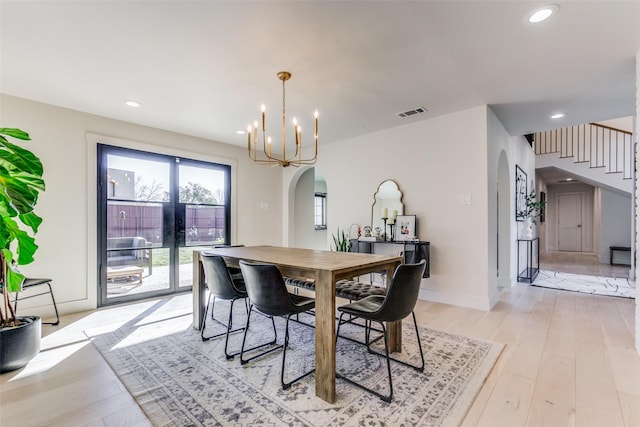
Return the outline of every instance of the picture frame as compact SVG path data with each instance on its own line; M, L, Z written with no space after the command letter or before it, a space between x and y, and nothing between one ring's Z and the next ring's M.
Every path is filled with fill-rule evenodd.
M417 237L416 226L416 215L397 215L395 222L394 241L413 241Z
M540 210L539 220L540 224L545 222L546 210L546 203L543 203L547 201L546 192L542 191L540 193L540 202L542 202L542 204Z
M527 190L527 174L516 164L515 189L515 211L516 221L523 221L526 214L526 198L528 193Z

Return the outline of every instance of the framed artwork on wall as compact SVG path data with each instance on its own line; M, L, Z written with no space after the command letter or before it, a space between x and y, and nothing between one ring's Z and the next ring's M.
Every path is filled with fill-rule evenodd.
M546 207L546 203L543 203L547 200L546 196L546 192L542 191L540 193L540 199L541 205L539 219L540 223L544 223L545 221Z
M416 232L416 215L398 215L396 218L395 241L412 241L417 237Z
M516 221L523 221L524 217L526 214L526 201L527 193L527 175L520 167L516 165L515 192L515 211Z

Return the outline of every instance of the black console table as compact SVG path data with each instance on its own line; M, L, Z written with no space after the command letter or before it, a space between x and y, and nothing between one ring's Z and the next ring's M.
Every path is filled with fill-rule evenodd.
M539 239L537 237L533 239L517 239L517 266L518 276L517 278L518 282L533 283L539 272L539 260L540 256Z
M403 250L403 263L419 263L423 258L426 262L426 267L422 278L426 278L430 277L430 242L418 241L419 242L405 241L364 241L356 239L350 239L351 246L350 251L352 252L367 253L376 253L374 248L378 245L398 245L398 251Z

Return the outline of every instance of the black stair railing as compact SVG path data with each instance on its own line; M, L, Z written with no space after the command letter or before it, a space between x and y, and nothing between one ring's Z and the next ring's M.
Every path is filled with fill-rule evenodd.
M590 168L604 168L606 173L621 173L623 179L632 179L634 172L634 162L635 146L630 132L594 123L580 125L534 133L534 144L535 154L545 154L558 153L560 158L573 158L575 163L589 163Z

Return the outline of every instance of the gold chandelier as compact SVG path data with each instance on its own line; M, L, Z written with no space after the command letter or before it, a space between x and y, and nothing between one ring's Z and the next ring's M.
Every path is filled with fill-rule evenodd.
M278 155L272 152L272 144L271 137L267 136L266 127L266 121L265 104L261 106L262 137L261 150L258 150L258 123L256 120L253 126L249 125L247 130L248 138L248 148L249 156L256 164L267 165L279 165L283 167L292 166L298 167L301 165L311 165L316 163L318 148L318 110L314 114L314 144L313 157L302 159L302 135L301 128L298 124L296 118L293 118L293 130L295 137L295 151L291 157L288 157L286 142L286 124L285 101L285 82L291 78L291 73L286 71L281 71L276 74L282 82L282 154Z

